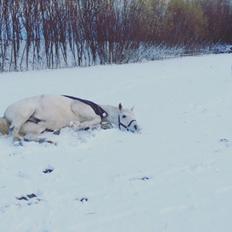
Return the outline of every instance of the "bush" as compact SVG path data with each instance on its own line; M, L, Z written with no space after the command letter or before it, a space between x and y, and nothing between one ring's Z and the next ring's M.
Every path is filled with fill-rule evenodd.
M55 68L71 66L82 66L100 64L129 62L137 57L131 58L132 54L141 54L140 50L148 49L150 55L152 46L156 54L158 47L184 47L190 49L210 43L227 42L232 42L232 22L232 8L230 0L58 0L0 0L0 71L23 70L41 68Z

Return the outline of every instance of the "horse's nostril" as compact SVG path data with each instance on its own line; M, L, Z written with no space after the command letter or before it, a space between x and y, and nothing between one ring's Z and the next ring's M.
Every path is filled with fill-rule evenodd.
M138 129L137 125L134 125L134 129L137 130Z

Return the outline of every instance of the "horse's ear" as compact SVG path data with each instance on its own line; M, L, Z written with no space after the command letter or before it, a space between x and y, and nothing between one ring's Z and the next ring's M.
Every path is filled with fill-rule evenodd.
M121 112L122 109L122 104L120 102L118 107Z

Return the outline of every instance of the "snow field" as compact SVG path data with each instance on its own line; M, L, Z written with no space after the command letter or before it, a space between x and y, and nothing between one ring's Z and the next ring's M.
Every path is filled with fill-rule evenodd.
M232 190L232 125L231 121L232 109L232 55L210 55L212 56L189 57L136 64L103 66L75 69L49 70L36 72L12 73L0 74L0 113L4 111L9 104L22 98L39 94L68 94L92 100L100 104L116 105L121 102L128 107L134 106L138 121L143 130L141 134L123 133L116 129L77 133L69 129L64 129L59 136L48 134L46 135L57 142L57 146L47 144L27 143L22 147L13 147L11 138L0 136L0 231L17 232L137 232L144 231L148 232L161 231L169 232L230 231L232 224L230 217L232 210L231 194Z

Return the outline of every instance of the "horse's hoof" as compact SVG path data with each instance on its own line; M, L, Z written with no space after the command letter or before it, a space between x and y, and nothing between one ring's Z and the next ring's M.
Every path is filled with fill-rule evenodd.
M13 141L14 146L23 146L23 142L20 140L17 140Z
M55 135L60 135L61 131L59 130L57 130L52 133Z
M38 140L38 144L39 142L40 144L46 142L47 142L45 138L41 138Z
M48 140L44 138L40 138L42 139L38 139L40 140L38 141L40 144L45 143L54 144L52 145L57 145L57 143L51 140Z
M113 128L112 124L108 122L102 122L101 125L101 129L105 129L104 130Z
M56 146L57 146L57 143L51 140L46 140L47 143L52 144Z

